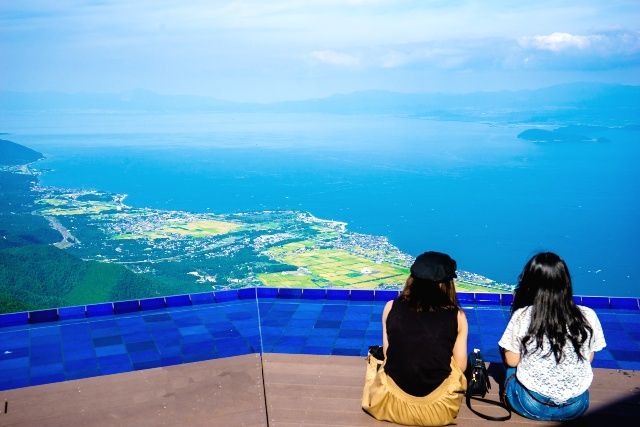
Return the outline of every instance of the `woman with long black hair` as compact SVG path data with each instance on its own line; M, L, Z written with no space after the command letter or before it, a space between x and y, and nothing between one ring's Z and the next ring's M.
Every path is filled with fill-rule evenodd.
M595 352L603 349L606 345L599 319L592 309L574 304L571 277L566 263L555 253L543 252L532 257L524 267L515 291L510 320L499 343L508 369L504 388L506 401L514 411L528 418L540 420L568 420L578 418L587 410L589 403L589 387L593 378L591 363Z
M411 273L399 297L387 303L382 314L383 338L383 355L370 353L362 402L363 409L378 419L406 425L435 426L455 423L466 388L466 380L463 373L467 363L467 342L468 324L464 313L458 305L454 282L456 275L456 262L447 255L439 252L427 252L418 256L411 268Z

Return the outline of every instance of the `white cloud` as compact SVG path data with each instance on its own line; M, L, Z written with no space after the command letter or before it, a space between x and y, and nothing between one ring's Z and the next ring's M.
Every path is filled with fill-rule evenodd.
M599 41L602 37L598 35L590 35L586 36L560 32L555 32L548 35L538 35L530 37L523 37L518 40L521 47L548 51L557 52L569 49L576 49L583 50L589 48L595 42Z
M315 60L319 62L337 66L348 67L355 67L359 66L361 62L359 58L353 55L345 53L332 50L319 50L311 52L310 56Z

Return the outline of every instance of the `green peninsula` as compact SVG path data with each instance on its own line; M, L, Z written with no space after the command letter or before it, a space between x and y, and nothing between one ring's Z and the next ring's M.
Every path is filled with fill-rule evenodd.
M0 234L0 312L82 304L183 293L242 288L251 286L364 289L401 289L407 276L412 257L391 244L385 237L351 232L343 222L320 219L302 211L268 211L221 214L172 211L125 205L126 195L94 191L42 187L37 183L38 170L26 164L20 165L11 164L0 172ZM458 271L458 290L508 292L512 287L473 273ZM40 159L40 153L30 158Z

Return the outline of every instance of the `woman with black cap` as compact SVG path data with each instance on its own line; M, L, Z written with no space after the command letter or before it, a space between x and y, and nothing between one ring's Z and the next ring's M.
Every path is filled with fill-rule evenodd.
M466 388L466 380L463 372L467 364L467 344L468 324L464 313L457 303L454 281L456 274L456 262L446 254L435 252L427 252L418 256L411 268L411 273L399 298L387 303L382 314L383 334L383 357L370 354L362 403L363 409L378 419L408 425L434 426L455 423Z

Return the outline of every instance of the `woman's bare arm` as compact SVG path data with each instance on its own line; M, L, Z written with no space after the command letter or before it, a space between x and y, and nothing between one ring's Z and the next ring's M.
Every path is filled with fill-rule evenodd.
M520 357L521 357L520 353L516 353L508 350L504 350L504 362L510 367L517 367L520 361Z
M468 353L467 348L468 324L466 316L462 310L458 310L458 331L456 340L454 345L453 352L453 356L455 361L459 368L463 371L467 368L467 355Z
M393 300L387 302L383 310L382 316L383 346L383 352L386 360L387 349L388 347L388 340L386 326L386 321L393 304Z

